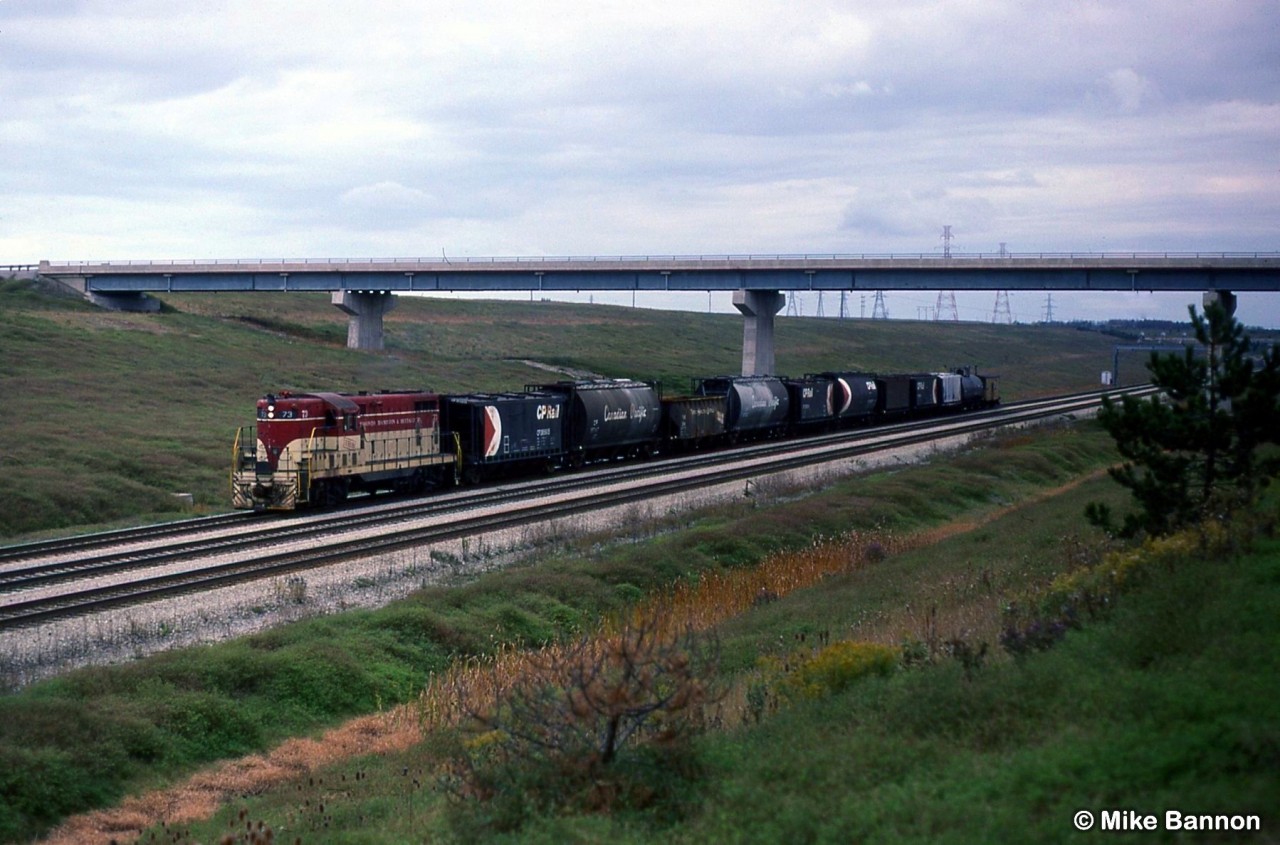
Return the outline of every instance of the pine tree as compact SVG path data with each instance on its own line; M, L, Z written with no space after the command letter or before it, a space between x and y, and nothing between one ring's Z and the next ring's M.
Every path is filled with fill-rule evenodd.
M1124 397L1119 405L1105 398L1099 419L1114 439L1126 463L1110 471L1113 478L1131 490L1139 510L1126 516L1121 535L1165 534L1215 513L1223 513L1253 501L1258 491L1280 468L1273 450L1268 454L1263 447L1280 441L1280 353L1272 346L1257 365L1249 355L1251 344L1240 323L1221 304L1212 303L1201 317L1192 305L1189 310L1200 353L1189 347L1183 356L1153 354L1147 368L1160 393L1146 400ZM1091 521L1111 529L1110 513L1105 505L1091 504L1087 512Z

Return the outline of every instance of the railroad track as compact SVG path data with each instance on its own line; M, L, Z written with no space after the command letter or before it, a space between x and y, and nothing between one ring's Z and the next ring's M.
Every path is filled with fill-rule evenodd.
M18 561L45 556L61 555L126 544L189 535L194 532L205 531L240 522L253 515L246 512L234 512L203 517L76 536L0 547L0 566L13 561Z
M1103 395L1116 395L1121 391L1094 391L1067 397L1018 403L983 413L752 446L690 458L669 459L564 475L416 501L282 520L263 527L235 513L217 521L197 520L163 535L176 538L154 548L136 548L15 567L1 571L0 629L36 625L47 621L299 571L355 558L521 526L708 486L930 441L1095 408ZM72 554L76 551L158 539L141 531L73 538L70 545L44 544L26 559ZM172 566L183 569L101 586L78 587L76 582ZM17 593L66 583L72 589L23 600ZM255 550L301 540L304 547L260 555ZM200 559L245 552L249 555L237 560L199 564ZM34 544L1 550L12 563Z

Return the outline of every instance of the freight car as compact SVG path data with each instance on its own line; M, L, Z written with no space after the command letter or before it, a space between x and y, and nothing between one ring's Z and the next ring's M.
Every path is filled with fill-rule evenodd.
M556 394L564 397L567 407L564 435L565 462L571 466L580 466L587 462L652 455L656 450L661 419L661 405L656 387L649 383L623 379L597 379L593 380L567 381L526 387L526 391Z
M789 405L789 420L793 431L813 430L832 427L837 419L835 408L835 387L833 379L823 376L807 376L801 379L784 379Z
M869 421L876 412L880 396L877 378L874 374L855 372L823 372L810 377L827 378L832 381L833 397L832 414L841 423L860 423Z
M888 420L906 417L914 410L912 376L904 375L885 375L875 377L877 392L877 400L874 413L877 418Z
M422 491L432 484L452 480L459 464L455 438L442 438L439 422L440 395L427 392L387 392L374 394L300 393L268 394L257 403L257 425L238 429L234 449L235 460L231 483L233 507L288 510L304 504L336 505L353 492L374 492L387 489Z
M456 436L460 455L461 479L467 483L528 472L535 468L551 469L558 466L564 454L564 423L567 400L564 395L547 392L453 395L444 397L442 405L442 427Z
M703 396L724 396L726 400L725 417L725 428L728 439L733 442L749 437L776 436L786 432L790 415L790 401L786 386L781 378L768 376L721 376L701 380L695 394Z
M661 428L661 438L664 448L675 450L696 449L716 444L724 437L727 401L726 394L706 396L681 396L662 399Z
M960 368L954 372L960 377L961 403L962 408L967 410L993 406L999 403L1000 399L997 377L988 375L978 375L973 368Z

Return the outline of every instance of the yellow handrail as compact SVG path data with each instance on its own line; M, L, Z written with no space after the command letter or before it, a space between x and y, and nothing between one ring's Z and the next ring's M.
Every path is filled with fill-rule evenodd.
M236 433L233 444L233 460L229 480L230 491L233 501L235 494L235 483L236 475L239 470L241 461L240 445L243 433L243 427L237 427Z
M310 478L312 463L314 459L316 433L319 427L312 427L308 440L305 457L301 459L298 471L298 502L310 502Z

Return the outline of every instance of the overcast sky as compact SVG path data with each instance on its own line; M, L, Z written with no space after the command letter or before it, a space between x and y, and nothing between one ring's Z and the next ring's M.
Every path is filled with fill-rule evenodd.
M878 2L665 2L434 2L218 0L0 0L0 263L69 259L488 256L882 252L942 253L942 226L952 225L954 252L1125 251L1274 251L1280 249L1280 3L1194 0ZM1054 296L1057 319L1115 316L1182 318L1194 296L1104 295L1091 302L1066 293ZM1241 298L1245 322L1280 326L1280 295ZM936 302L936 294L887 293L891 316L916 318ZM1044 317L1045 295L1013 293L1011 315L1024 322ZM958 294L962 319L991 319L994 296Z

